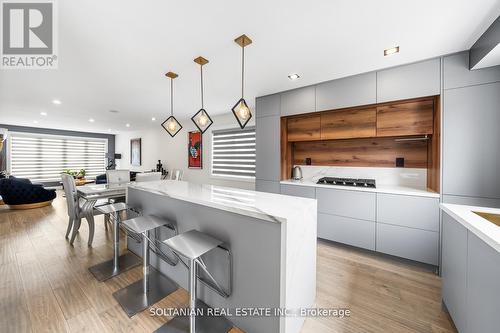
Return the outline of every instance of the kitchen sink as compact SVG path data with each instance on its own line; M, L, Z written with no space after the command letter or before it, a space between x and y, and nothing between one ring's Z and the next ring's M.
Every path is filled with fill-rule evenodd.
M487 213L481 212L472 212L479 216L500 227L500 215L498 214Z

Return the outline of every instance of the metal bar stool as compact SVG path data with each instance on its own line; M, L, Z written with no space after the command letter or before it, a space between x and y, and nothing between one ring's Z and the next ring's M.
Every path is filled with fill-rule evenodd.
M127 220L122 222L122 224L128 232L142 235L143 260L143 278L113 293L114 297L122 307L129 317L131 317L147 308L178 289L177 284L149 265L149 250L150 244L156 247L154 241L150 239L149 232L159 227L163 226L172 225L169 221L150 215L148 216L141 216ZM166 261L171 265L176 263Z
M185 257L188 261L190 303L189 301L190 313L189 318L185 317L176 317L165 324L155 332L179 333L177 332L219 333L228 332L233 327L227 319L220 317L196 316L196 309L205 309L209 307L206 304L196 298L197 290L198 268L202 268L212 282L212 288L220 294L225 297L229 296L220 286L208 270L201 257L205 254L221 246L223 242L211 236L196 230L191 230L186 232L165 240L164 243L172 250L175 255Z
M139 257L132 253L128 252L120 256L119 254L120 250L120 243L119 236L121 220L120 214L129 209L125 203L115 203L96 207L95 209L110 217L113 223L113 259L103 262L89 268L90 271L98 281L104 281L121 273L139 265L140 265L141 261Z

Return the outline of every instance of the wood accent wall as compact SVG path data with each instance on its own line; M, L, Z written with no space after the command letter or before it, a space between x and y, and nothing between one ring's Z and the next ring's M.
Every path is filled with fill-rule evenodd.
M397 157L401 157L405 158L405 167L414 168L427 168L428 155L427 148L428 144L427 141L396 141L395 138L368 138L366 139L357 139L335 140L308 142L298 142L294 143L294 147L293 164L298 164L305 165L305 158L311 158L313 165L330 166L380 167L395 167L395 161Z
M281 179L290 179L293 164L306 164L306 158L311 158L312 165L331 166L380 167L396 167L396 158L403 157L406 168L427 168L428 172L427 187L438 193L440 189L440 153L441 131L440 100L439 96L428 97L334 110L285 117L281 117ZM420 140L425 134L429 140Z
M440 158L441 146L441 118L440 97L436 96L434 100L434 111L433 134L431 138L428 142L428 154L427 177L427 187L431 190L435 192L440 193L440 174L441 162Z

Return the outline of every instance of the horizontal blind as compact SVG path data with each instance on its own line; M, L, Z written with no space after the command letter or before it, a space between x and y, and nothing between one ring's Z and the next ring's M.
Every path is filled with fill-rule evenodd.
M243 129L220 130L212 132L212 174L218 176L226 176L242 178L255 178L255 163L256 159L255 142L255 127Z
M21 133L12 133L10 137L10 164L11 174L17 177L24 178L28 178L33 181L40 182L46 182L59 181L61 178L61 174L64 169L78 170L85 169L86 173L86 177L94 177L105 172L106 164L107 140L103 139L67 137L54 135L31 134Z

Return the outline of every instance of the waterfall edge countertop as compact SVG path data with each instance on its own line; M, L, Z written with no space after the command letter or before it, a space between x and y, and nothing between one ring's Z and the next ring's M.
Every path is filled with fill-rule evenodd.
M318 184L311 180L285 180L280 182L280 184L288 185L305 186L323 188L335 189L339 190L358 191L379 193L392 194L396 194L414 196L418 196L438 198L440 197L440 194L423 188L416 188L407 186L389 185L379 185L375 188L371 188L348 186L333 185L323 184Z
M134 188L185 201L234 213L253 217L275 223L285 223L291 220L290 217L300 215L305 211L316 210L316 200L256 191L214 185L193 183L182 181L164 180L160 181L133 183L129 184L129 188Z
M171 221L176 227L178 234L194 229L207 234L223 242L229 248L232 255L230 262L235 264L226 267L227 260L222 260L221 253L216 251L203 260L218 278L218 282L230 290L230 296L226 298L203 284L199 285L198 297L211 307L232 309L241 308L255 308L290 309L309 308L314 305L316 290L317 214L317 200L311 199L204 184L198 184L181 181L165 180L130 184L127 188L127 204L140 210L145 215L152 215ZM266 332L299 333L306 317L284 316L265 316L257 317L249 316L227 315L228 319L245 332ZM188 288L188 275L183 265L171 266L154 259L153 255L152 265L183 288ZM137 254L141 252L140 246L135 242L128 242L128 248ZM163 240L173 233L163 229L159 230L158 237ZM227 277L228 267L233 276ZM227 287L233 281L232 288Z
M500 208L492 208L472 206L442 203L440 206L442 210L453 218L497 251L500 252L500 226L497 225L476 214L476 212L496 215L500 215Z

